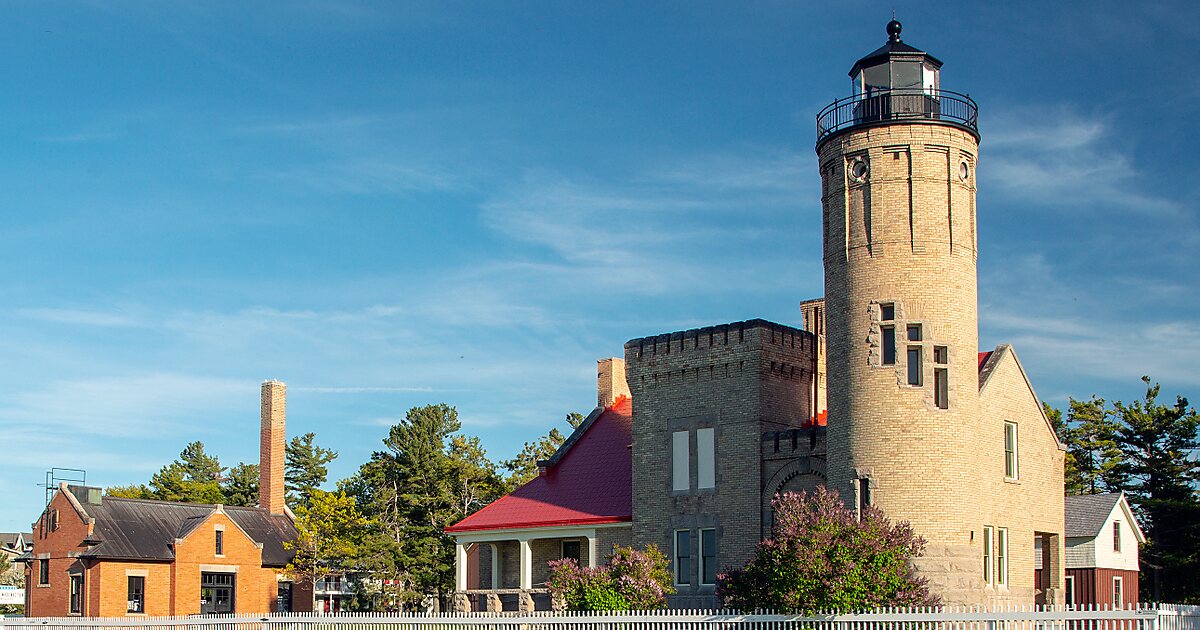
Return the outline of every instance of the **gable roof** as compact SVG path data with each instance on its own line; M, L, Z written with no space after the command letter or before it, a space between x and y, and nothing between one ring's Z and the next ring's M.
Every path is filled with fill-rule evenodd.
M545 464L544 473L512 492L446 529L450 534L486 530L607 524L632 521L632 405L629 397L621 397L611 406L596 410Z
M216 505L197 504L111 497L103 497L100 503L85 504L86 515L95 521L93 532L88 541L94 545L79 556L89 558L156 560L170 561L174 558L174 541L187 535L216 510ZM254 541L263 545L262 556L263 566L282 567L287 565L295 553L284 549L283 542L297 538L297 532L291 519L285 515L272 515L263 508L221 506L226 515Z
M979 369L979 390L981 395L991 376L1006 357L1011 357L1017 370L1037 408L1037 412L1042 418L1046 427L1060 451L1067 451L1066 447L1059 438L1050 418L1046 415L1044 406L1033 387L1018 357L1010 344L1000 344L992 351L978 353Z
M1115 510L1121 509L1139 542L1145 542L1145 538L1122 492L1085 495L1069 495L1065 497L1065 536L1093 538L1101 534L1104 525Z

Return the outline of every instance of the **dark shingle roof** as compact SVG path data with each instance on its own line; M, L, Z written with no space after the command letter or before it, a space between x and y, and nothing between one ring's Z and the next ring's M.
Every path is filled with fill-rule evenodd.
M1118 493L1104 493L1091 495L1065 496L1065 536L1070 537L1094 537L1101 533L1101 529L1122 495Z
M104 497L100 504L83 504L87 514L96 521L92 538L97 544L83 555L87 557L159 560L171 560L174 556L172 545L175 539L184 537L202 523L215 509L215 505L182 503L148 500ZM288 563L295 553L283 549L283 542L296 538L296 529L287 515L272 515L260 508L224 506L223 510L251 539L263 545L262 560L264 566L282 567Z

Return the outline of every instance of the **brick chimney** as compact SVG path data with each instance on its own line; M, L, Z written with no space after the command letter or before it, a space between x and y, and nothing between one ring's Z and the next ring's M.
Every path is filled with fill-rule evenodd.
M285 514L284 466L286 446L285 442L286 386L283 382L271 380L263 383L261 389L260 471L259 488L259 505L273 514Z
M626 371L625 360L620 358L605 358L597 361L598 385L598 406L605 407L613 404L618 397L631 395L626 379Z

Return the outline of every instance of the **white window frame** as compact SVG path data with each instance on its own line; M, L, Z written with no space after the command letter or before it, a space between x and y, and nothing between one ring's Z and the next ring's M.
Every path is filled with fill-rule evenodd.
M1008 584L1009 562L1009 535L1008 528L997 528L996 565L997 574L996 579L996 585L1005 586Z
M717 566L717 549L719 545L716 538L716 528L703 528L699 530L699 537L698 539L700 551L699 558L699 564L698 583L703 586L712 586L716 584L715 575L716 575L715 566L713 571L714 579L712 582L706 582L704 577L708 574L707 557L706 551L709 551L705 545L704 540L704 534L707 532L712 532L714 550L712 549L713 563Z
M697 471L697 489L710 489L715 488L715 428L701 428L696 430L697 453L696 457Z
M1124 604L1123 603L1123 576L1114 576L1112 583L1112 592L1113 600L1112 605L1114 609L1119 608L1123 608Z
M1064 603L1069 606L1073 606L1075 603L1075 575L1066 575L1064 578Z
M1019 479L1019 439L1018 426L1016 422L1009 421L1005 421L1004 428L1005 480L1015 480ZM1011 435L1011 452L1009 448L1010 433Z
M685 430L672 432L672 491L690 491L690 432Z
M985 580L985 584L992 585L994 582L994 566L995 560L993 542L993 526L983 526L983 565Z
M1116 553L1121 553L1121 547L1120 521L1114 521L1113 526L1113 551Z
M687 529L675 529L672 537L673 555L672 560L674 567L674 582L675 586L691 586L691 575L694 563L692 560L691 549L691 530ZM684 555L680 553L680 534L686 534L688 539ZM679 561L681 557L688 559L687 575L683 575ZM682 578L688 581L681 581Z

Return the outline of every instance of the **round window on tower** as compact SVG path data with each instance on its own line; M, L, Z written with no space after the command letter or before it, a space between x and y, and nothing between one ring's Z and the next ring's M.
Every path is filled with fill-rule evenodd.
M969 161L964 160L960 163L959 172L959 176L961 181L967 181L970 177L971 171Z
M858 157L851 162L850 169L851 178L856 182L864 182L869 174L869 166L865 159Z

